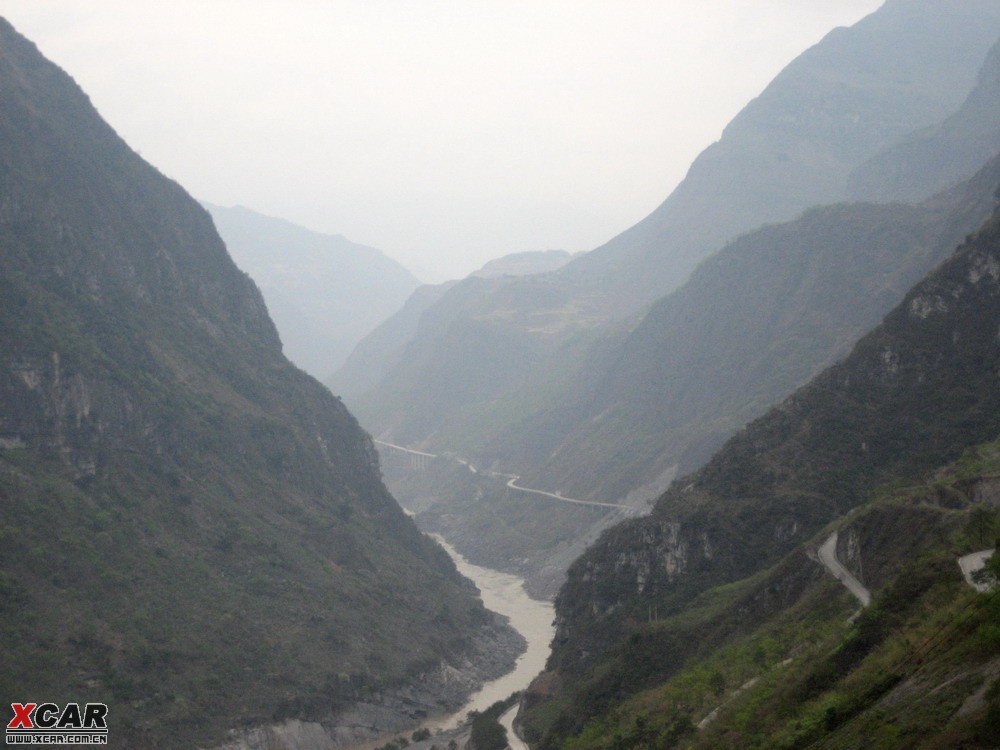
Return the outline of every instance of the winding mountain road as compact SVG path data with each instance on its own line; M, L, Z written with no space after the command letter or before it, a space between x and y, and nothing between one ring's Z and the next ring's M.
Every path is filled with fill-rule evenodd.
M459 457L450 455L445 457L450 458L465 466L473 473L482 473L490 477L507 479L507 487L517 491L546 497L570 504L623 510L632 515L638 510L628 505L578 499L563 496L558 492L552 492L520 486L516 483L521 477L517 475L487 471L481 472L469 461ZM379 445L420 457L429 459L440 458L440 455L416 450L385 441L373 438L373 442Z
M516 475L498 475L509 477L507 487L516 490L527 493L544 496L565 502L580 505L629 510L634 510L628 506L620 504L584 500L565 497L558 492L554 493L525 487L515 484L520 477Z
M860 602L863 607L867 607L871 601L871 592L842 565L836 556L836 549L838 538L838 532L834 531L818 550L818 556L820 563L840 581Z
M415 450L377 439L373 438L374 443L410 454L427 458L438 458L440 455Z
M499 722L506 730L507 741L507 745L510 750L529 750L528 746L525 744L517 734L513 726L513 722L519 708L517 703L500 717Z
M869 606L871 599L870 591L844 567L836 557L836 549L838 537L838 533L834 532L818 550L819 561L861 602L862 606ZM984 567L986 563L994 553L994 549L986 549L958 558L958 564L967 583L978 591L983 592L989 591L992 586L988 583L982 583L974 581L973 574Z

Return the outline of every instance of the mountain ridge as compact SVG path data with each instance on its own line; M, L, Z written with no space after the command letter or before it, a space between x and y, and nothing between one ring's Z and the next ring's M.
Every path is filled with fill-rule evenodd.
M896 200L920 200L970 172L985 160L1000 150L1000 61L1000 41L991 50L978 76L977 84L960 108L941 123L914 133L854 170L849 178L851 195L859 199L886 196Z
M496 433L486 453L496 457L496 471L522 475L520 484L569 496L625 504L632 513L643 513L678 471L685 473L701 465L730 435L838 359L961 240L990 214L1000 174L999 156L969 180L920 205L842 204L812 209L793 222L769 226L738 239L700 266L685 286L658 302L634 330L590 347L572 372L584 373L531 417ZM455 539L462 553L490 566L518 571L535 594L553 595L565 568L599 532L620 518L566 510L512 495L504 483L481 473L472 475L457 465L416 473L387 459L386 475L394 492L415 515L422 527Z
M236 264L253 278L261 289L271 315L280 331L286 356L318 379L324 379L341 365L355 345L396 310L420 283L409 271L377 249L352 242L341 235L330 235L306 229L286 220L268 216L244 207L226 208L203 202Z
M0 413L0 691L13 697L38 695L59 702L92 700L109 704L115 742L140 749L220 744L229 729L293 720L334 721L342 711L425 680L394 720L414 722L414 712L455 707L485 674L469 668L466 657L489 648L513 660L518 640L486 610L443 550L419 532L382 485L375 447L344 406L316 381L288 363L257 286L231 260L206 210L132 151L100 117L78 86L5 21L0 19Z

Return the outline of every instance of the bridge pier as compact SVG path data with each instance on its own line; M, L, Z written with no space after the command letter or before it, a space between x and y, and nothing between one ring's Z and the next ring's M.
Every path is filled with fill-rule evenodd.
M419 471L425 471L428 467L431 459L439 458L437 455L410 449L390 443L375 439L374 442L380 447L383 458L388 460L390 456L395 460L406 463L402 464L412 470Z

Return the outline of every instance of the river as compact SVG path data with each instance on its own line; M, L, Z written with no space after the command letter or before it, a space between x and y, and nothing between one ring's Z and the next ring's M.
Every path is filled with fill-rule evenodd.
M483 602L488 609L508 617L511 625L527 640L527 650L518 658L513 671L486 684L456 713L425 725L432 730L455 728L471 710L481 711L516 691L523 690L544 667L554 633L554 608L551 602L537 600L528 596L520 577L471 564L442 538L434 536L452 558L461 573L472 580L480 590Z

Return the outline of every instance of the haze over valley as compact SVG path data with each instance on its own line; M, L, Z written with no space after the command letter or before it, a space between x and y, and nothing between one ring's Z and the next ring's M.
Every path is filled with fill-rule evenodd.
M624 750L693 748L994 748L1000 733L1000 241L1000 6L993 0L859 0L823 10L805 2L578 4L333 3L80 7L59 1L47 7L13 2L0 27L0 684L10 706L5 741L213 750Z

